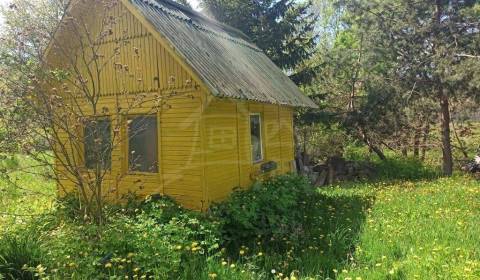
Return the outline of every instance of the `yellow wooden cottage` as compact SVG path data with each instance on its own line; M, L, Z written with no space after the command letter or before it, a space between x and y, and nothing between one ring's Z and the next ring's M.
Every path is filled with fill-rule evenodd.
M293 113L296 107L316 107L314 103L302 94L293 82L257 47L240 31L210 19L188 8L168 0L120 0L108 9L111 15L123 19L116 22L109 38L99 42L105 56L114 55L119 42L127 38L128 46L115 63L109 63L95 81L102 85L100 101L106 113L102 121L106 128L111 128L109 114L127 106L118 95L168 95L167 105L152 113L152 104L147 102L131 110L124 118L121 135L123 141L111 151L109 178L105 183L111 185L110 196L119 199L130 191L142 196L159 193L170 196L188 208L205 210L211 202L224 199L237 187L248 187L260 176L281 174L294 171ZM95 6L94 1L75 12L75 3L71 8L71 14L92 16L93 22L102 15L95 14L102 9ZM146 127L142 132L133 135L129 132L141 117ZM131 79L121 76L117 70L118 65L130 67ZM49 52L49 57L60 57L59 51L54 46ZM91 24L90 28L95 29L99 22ZM118 79L124 89L119 90ZM84 162L88 167L88 154ZM78 0L84 4L90 1ZM85 153L90 148L86 144Z

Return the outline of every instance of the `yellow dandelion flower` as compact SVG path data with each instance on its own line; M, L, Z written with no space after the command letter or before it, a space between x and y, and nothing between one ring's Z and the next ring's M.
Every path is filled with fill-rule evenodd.
M109 262L105 264L105 268L111 268L112 266L113 265Z
M245 253L245 251L244 250L240 250L239 253L240 255L244 255Z

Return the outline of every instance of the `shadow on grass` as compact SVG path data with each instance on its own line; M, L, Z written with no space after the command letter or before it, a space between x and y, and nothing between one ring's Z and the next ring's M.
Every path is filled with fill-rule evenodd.
M376 171L375 178L373 178L373 181L384 181L407 180L411 181L430 180L435 179L441 176L441 171L437 168L427 165L418 159L413 158L393 157L383 161L378 160L374 162L373 165Z
M312 277L316 279L333 278L347 266L354 253L363 226L367 217L367 212L374 200L373 196L367 195L363 196L348 193L326 192L319 192L315 198L315 202L308 214L308 223L304 240L301 244L295 244L293 249L283 252L274 247L266 250L265 262L261 264L263 270L269 274L272 270L283 272L283 275L297 274L303 277Z
M373 203L375 197L368 195L360 195L345 193L331 192L333 193L319 193L315 211L312 217L310 232L310 238L314 244L313 250L309 247L304 249L299 256L298 265L297 269L304 275L335 278L337 271L341 271L348 263L353 254L361 232L362 226L365 222L367 217L367 212Z

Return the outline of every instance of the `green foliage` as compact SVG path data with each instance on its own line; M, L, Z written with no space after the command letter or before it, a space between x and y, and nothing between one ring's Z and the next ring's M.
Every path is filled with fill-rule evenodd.
M149 198L136 208L120 208L114 207L108 210L109 222L103 227L92 224L83 224L66 216L66 220L55 225L43 233L44 243L49 257L44 260L44 266L51 268L53 276L62 279L79 275L88 278L105 278L116 279L124 277L134 278L143 276L158 279L171 279L179 277L193 260L205 262L207 257L213 257L219 252L219 238L217 234L216 224L205 219L201 214L184 210L171 200L163 197L158 197L154 199Z
M227 201L213 206L211 210L214 216L220 218L223 238L228 244L232 243L237 246L255 238L260 236L262 240L275 242L283 240L285 238L298 241L305 235L305 219L304 214L309 205L309 201L313 194L313 189L305 178L291 175L286 175L256 183L248 190L236 190Z
M131 279L143 277L157 279L272 279L276 278L305 279L347 278L378 279L401 277L408 279L420 274L422 279L437 278L447 275L449 279L474 278L480 276L478 265L480 260L475 250L480 243L476 221L480 191L477 181L459 176L449 179L437 179L435 171L412 160L391 159L384 162L376 161L380 181L349 183L317 189L312 188L304 178L288 174L256 184L252 189L234 192L229 200L216 206L208 213L199 213L183 209L171 199L155 195L142 201L134 200L123 206L108 206L106 211L108 219L103 227L89 223L77 218L78 201L72 196L55 204L57 210L28 220L27 224L10 225L0 239L1 275L8 278L5 271L22 273L25 280L32 276L42 279ZM350 145L345 151L351 158L360 158L366 155L366 148ZM11 259L6 267L5 256Z
M346 146L351 142L351 138L344 129L337 124L325 125L317 123L317 124L304 125L296 128L297 143L304 154L306 153L316 161L326 161L328 158L338 156L342 157L344 154Z
M251 38L256 45L261 48L272 61L281 68L288 69L293 69L305 60L310 57L316 43L313 31L316 17L311 11L311 2L307 1L303 2L270 0L266 1L232 0L203 0L202 3L205 12L218 20L238 29Z
M409 180L432 179L436 178L441 175L439 171L434 168L427 166L422 162L418 159L412 158L392 157L384 161L377 161L376 165L378 180Z
M36 267L39 265L42 258L42 251L40 247L40 242L35 238L38 238L30 234L21 233L17 234L11 233L0 237L0 275L8 279L25 279L23 280L35 279L35 273L27 269L30 267Z

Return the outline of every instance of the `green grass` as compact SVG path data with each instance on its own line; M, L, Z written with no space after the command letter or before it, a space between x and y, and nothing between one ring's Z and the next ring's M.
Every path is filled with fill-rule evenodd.
M26 223L35 216L45 212L52 207L55 196L56 190L54 182L45 180L43 176L39 175L43 170L39 167L35 167L36 162L27 156L17 155L0 155L0 169L6 171L6 173L1 172L0 181L0 232L8 230L14 225L21 223Z
M439 178L436 170L429 169L414 161L391 160L377 165L379 169L376 181L349 183L319 189L316 204L308 215L310 232L308 238L296 244L285 241L284 246L274 247L256 246L255 240L245 248L239 248L245 254L234 256L226 254L206 259L200 256L188 260L179 279L212 279L221 279L305 279L480 279L480 183L471 178L458 174L451 178ZM12 174L25 187L47 195L36 195L29 191L17 189L1 180L0 213L0 231L15 233L17 229L36 220L42 223L42 219L36 219L34 215L47 212L51 209L55 189L54 184L43 180L40 176L18 172L21 167L33 163L29 158L17 157L19 163L2 161L3 166L17 171ZM89 245L81 248L85 253L98 254L95 240L84 240L86 227L61 220L43 236L57 236L41 243L50 245L47 249L57 247L65 252L64 259L66 263L81 261L80 253L76 251L82 242ZM68 235L64 240L79 240L78 244L61 244L59 240ZM72 273L74 279L84 279L81 275ZM27 250L21 250L23 259ZM20 216L8 215L4 213L20 214Z
M364 279L480 279L480 184L470 178L458 176L447 179L436 179L431 181L386 183L374 186L374 195L375 201L369 210L366 222L362 227L362 232L359 237L354 254L348 265L339 270L339 278ZM366 185L359 188L347 189L327 189L322 191L328 194L348 194L365 192L365 188L370 186Z

